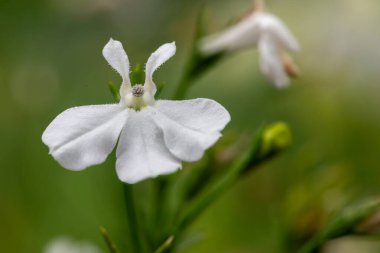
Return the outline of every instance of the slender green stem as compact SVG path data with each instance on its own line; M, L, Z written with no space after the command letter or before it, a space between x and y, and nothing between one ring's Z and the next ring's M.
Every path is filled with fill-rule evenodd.
M140 234L141 233L140 229L138 225L138 219L136 211L136 209L133 196L133 185L123 184L124 188L124 192L125 200L127 215L129 229L131 240L131 242L133 246L133 252L136 253L142 253L141 239Z
M186 63L184 72L183 73L179 83L174 94L173 99L178 100L184 99L190 87L192 80L196 76L193 76L194 69L200 60L196 51L195 45L193 45L191 51L190 56L187 63Z
M164 229L164 221L166 221L166 217L167 213L165 211L165 206L166 198L168 198L167 189L169 183L167 178L163 177L159 178L154 181L154 196L155 194L153 201L154 201L153 205L154 211L153 217L154 215L153 223L151 228L153 231L152 236L152 240L154 244L154 248L158 247L162 241L162 237L164 237L163 233ZM159 228L161 229L156 229Z
M198 15L196 23L195 32L192 43L190 52L190 56L185 64L185 68L179 83L175 92L173 98L179 100L185 98L186 95L190 87L191 79L195 78L195 74L194 70L198 64L201 60L200 54L198 53L197 44L198 39L202 36L204 32L203 17L204 13L203 12L203 5L202 8Z
M167 252L167 251L172 245L172 241L173 243L174 238L175 237L171 236L154 252L155 253L163 253Z
M276 123L262 129L259 132L254 138L251 144L245 152L239 157L235 161L229 168L225 170L205 187L197 198L189 204L187 208L172 231L174 235L178 238L197 217L209 206L236 182L248 172L257 168L257 166L267 161L285 149L290 145L290 140L291 136L290 131L287 126L281 123ZM287 133L287 143L284 137L284 133ZM282 140L281 145L277 142L279 138ZM281 131L277 130L281 125ZM267 138L269 133L271 138Z
M194 37L192 43L189 57L185 65L185 68L175 92L172 99L180 100L185 98L187 93L193 82L203 74L222 58L224 54L223 52L217 53L213 55L205 56L200 52L198 45L199 39L206 33L205 29L204 10L203 4L199 13L196 24Z
M99 227L101 228L99 229L102 236L107 246L107 249L108 247L110 253L119 253L119 251L118 251L116 246L111 239L109 235L107 230L103 227Z
M188 204L177 221L171 231L175 235L177 239L179 242L183 234L192 222L200 216L204 210L208 207L219 197L248 172L258 168L258 166L269 160L289 147L291 143L291 132L287 125L281 122L279 122L267 126L259 130L258 134L253 139L247 150L237 157L230 167L224 170L205 186L197 196ZM172 247L168 251L174 248Z
M205 73L213 66L219 62L226 55L222 52L212 55L205 57L200 54L195 44L192 50L191 55L186 65L185 70L181 78L173 97L173 99L180 100L185 98L188 92L194 81L195 81L201 76Z
M189 79L185 74L181 79L174 94L173 99L178 100L180 100L186 97L186 95L190 87L190 81Z
M251 162L251 157L258 153L259 147L259 143L252 145L248 151L232 164L231 168L227 169L225 174L223 174L218 178L212 182L211 182L209 186L205 188L203 193L189 210L183 217L178 224L178 226L174 230L176 236L180 231L184 231L192 221L196 219L206 208L232 185L238 178L240 174Z
M326 241L348 235L358 233L357 228L362 222L370 217L374 214L379 211L380 207L380 199L375 199L361 205L348 208L339 213L332 219L330 223L306 243L298 252L301 253L317 253Z

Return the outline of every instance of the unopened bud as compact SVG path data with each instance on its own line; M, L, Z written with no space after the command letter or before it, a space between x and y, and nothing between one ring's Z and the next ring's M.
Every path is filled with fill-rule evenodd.
M281 122L277 122L268 126L263 130L261 144L262 142L261 148L261 152L260 152L262 156L266 156L276 152L284 149L290 146L292 141L292 136L291 131L289 127L286 123Z

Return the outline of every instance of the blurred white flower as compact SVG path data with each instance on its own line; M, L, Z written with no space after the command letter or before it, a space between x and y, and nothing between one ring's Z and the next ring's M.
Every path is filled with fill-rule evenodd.
M120 180L129 183L135 183L144 179L174 172L181 167L181 161L197 161L203 156L205 150L214 144L221 136L220 132L230 120L230 116L224 107L212 100L201 98L181 101L155 100L156 86L152 79L154 71L162 64L174 55L176 50L175 42L164 44L153 53L148 60L145 71L146 75L145 84L132 86L129 77L129 60L120 42L111 39L103 50L103 54L107 61L121 76L123 80L120 89L121 102L117 104L84 106L68 109L56 117L47 128L42 136L43 142L49 147L51 155L64 167L71 170L82 170L89 166L102 163L111 152L118 140L116 170Z
M380 251L380 242L377 240L373 240L369 238L361 237L347 236L349 237L345 237L332 240L326 243L321 251L323 253L359 253L357 252L364 253L376 253Z
M76 241L68 237L60 237L56 239L55 239L47 244L43 251L43 253L102 253L102 252L98 247L93 244L89 242L83 241Z
M272 82L279 88L285 87L289 84L289 80L288 76L296 75L298 71L296 67L284 51L288 50L294 52L299 51L299 44L292 34L281 20L270 13L264 12L261 4L259 9L257 6L256 9L238 23L218 33L205 37L200 40L199 47L201 53L205 56L223 52L230 53L243 48L252 47L257 47L259 51L261 70L267 77Z

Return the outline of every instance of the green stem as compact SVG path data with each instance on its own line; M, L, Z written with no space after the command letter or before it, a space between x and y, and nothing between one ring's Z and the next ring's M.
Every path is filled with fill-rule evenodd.
M194 70L201 58L198 52L197 46L197 42L199 38L203 35L204 31L203 18L204 13L203 12L204 9L202 5L201 11L198 14L195 29L195 33L192 42L190 52L190 56L185 65L185 69L183 73L179 83L174 94L173 99L178 100L184 99L190 87L191 79L196 77L192 75L194 74Z
M119 251L118 251L116 246L111 239L109 235L107 230L103 227L100 227L100 232L108 248L110 253L119 253Z
M227 169L225 173L215 180L207 187L199 198L184 216L180 221L178 226L176 227L174 231L176 235L181 231L184 231L204 210L233 184L238 178L240 174L248 165L251 161L251 157L256 154L258 149L259 145L255 144L239 159L234 162L231 168Z
M190 58L189 59L184 72L181 78L173 97L173 99L178 100L184 99L189 89L192 85L192 83L209 70L213 66L219 62L226 55L222 52L212 55L206 57L202 56L194 44L192 49Z
M138 219L136 211L136 209L133 196L133 185L123 184L124 188L124 194L126 207L128 223L131 240L133 247L133 252L136 253L142 253L141 239L140 234L141 232L138 225Z
M185 98L188 91L190 87L192 77L191 76L192 70L194 67L196 59L197 58L193 48L191 51L191 56L189 59L184 72L182 76L174 94L173 97L174 100L181 100Z
M357 234L357 226L366 219L380 210L380 200L375 199L361 205L348 208L339 213L333 218L329 224L306 243L298 252L301 253L317 253L326 241L348 235Z
M289 147L291 143L291 132L288 126L280 121L260 129L258 133L253 139L251 145L234 161L230 167L224 170L206 185L196 197L187 206L182 213L178 220L171 229L171 233L177 237L176 241L179 242L183 234L192 222L200 216L204 210L208 207L219 197L241 178L249 172L256 168L260 165L269 160ZM172 250L175 247L171 247L167 252Z
M205 56L201 53L198 47L198 42L201 37L206 33L205 31L204 10L203 4L198 15L196 24L194 37L192 43L190 52L190 56L187 61L184 71L172 99L181 100L185 98L187 93L193 82L203 74L222 58L224 54L223 52L217 53L213 55Z
M165 208L164 204L167 200L165 199L168 197L166 191L169 183L167 178L159 178L154 181L155 190L154 195L155 193L154 200L154 216L153 227L151 228L153 231L152 239L154 244L154 247L157 247L162 241L162 237L163 237L162 233L165 219L167 214ZM157 228L161 228L162 229L157 229Z
M178 238L197 217L209 206L236 182L247 173L257 168L257 166L267 161L285 149L290 145L290 140L291 136L290 131L287 126L282 123L276 123L264 128L259 131L246 151L239 157L235 161L229 168L225 170L205 187L200 194L194 201L190 203L177 224L172 231L174 235ZM278 143L279 138L284 142ZM271 138L267 138L269 134Z
M174 238L175 237L171 236L153 253L163 253L167 252L167 251L171 246L174 239Z

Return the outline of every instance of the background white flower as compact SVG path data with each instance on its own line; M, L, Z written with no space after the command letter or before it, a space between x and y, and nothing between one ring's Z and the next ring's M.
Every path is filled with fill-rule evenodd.
M82 106L68 109L56 117L47 128L42 136L43 142L49 147L51 155L64 167L71 170L82 170L89 166L102 163L112 151L118 141L116 169L119 179L128 183L135 183L146 178L174 172L181 167L181 160L189 162L199 160L206 149L213 145L221 136L220 132L230 120L230 115L223 106L210 99L196 99L180 101L155 100L156 85L153 81L153 73L157 68L175 54L176 48L174 43L164 44L151 55L146 64L146 77L144 86L140 84L132 86L129 77L129 60L120 42L111 39L103 50L103 54L107 61L122 76L122 82L120 90L121 99L119 104Z
M47 244L43 251L43 253L102 253L102 251L95 245L89 242L85 241L76 241L68 237L60 237L55 239Z
M261 71L278 87L285 87L289 84L289 80L288 76L296 75L298 71L296 66L292 62L285 52L287 50L294 52L299 51L299 45L296 39L281 20L272 14L256 9L241 21L225 30L215 34L210 35L200 40L199 47L202 54L206 56L222 52L230 53L243 48L252 47L257 47L260 54L260 59Z

